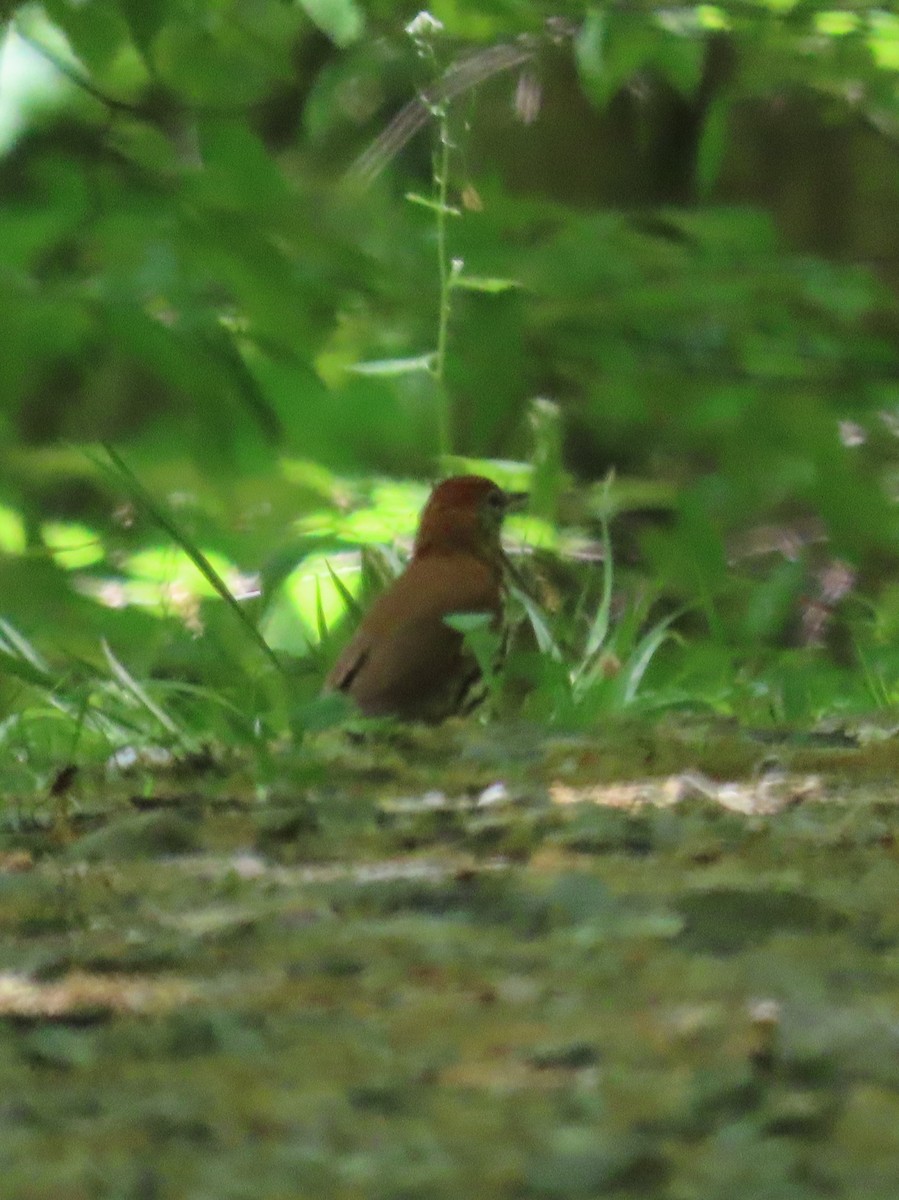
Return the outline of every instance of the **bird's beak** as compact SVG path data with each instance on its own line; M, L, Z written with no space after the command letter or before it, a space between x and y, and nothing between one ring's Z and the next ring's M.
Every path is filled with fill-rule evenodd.
M528 492L505 492L507 511L513 512L522 510L527 504L530 497Z

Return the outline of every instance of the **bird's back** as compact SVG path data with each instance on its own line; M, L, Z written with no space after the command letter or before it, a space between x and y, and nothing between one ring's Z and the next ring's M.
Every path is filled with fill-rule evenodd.
M465 650L462 636L446 624L444 618L453 613L486 612L499 619L502 600L500 571L482 558L464 552L414 558L402 575L375 602L328 677L326 687L347 693L366 716L393 715L406 719L437 721L457 710L478 673L475 661Z

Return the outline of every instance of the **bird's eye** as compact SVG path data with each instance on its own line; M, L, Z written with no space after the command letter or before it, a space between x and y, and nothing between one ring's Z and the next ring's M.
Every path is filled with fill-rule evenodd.
M498 489L488 493L487 500L487 504L492 508L496 510L504 510L506 506L506 498L505 493Z

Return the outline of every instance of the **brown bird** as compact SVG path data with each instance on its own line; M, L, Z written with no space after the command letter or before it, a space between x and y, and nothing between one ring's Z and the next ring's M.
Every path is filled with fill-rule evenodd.
M448 478L434 489L423 511L409 565L373 604L327 678L325 688L346 693L365 716L393 716L406 720L437 722L461 709L480 673L475 659L465 647L462 634L445 623L446 616L463 613L489 613L495 628L501 620L504 590L500 529L505 513L527 498L524 493L508 493L487 478L470 475Z

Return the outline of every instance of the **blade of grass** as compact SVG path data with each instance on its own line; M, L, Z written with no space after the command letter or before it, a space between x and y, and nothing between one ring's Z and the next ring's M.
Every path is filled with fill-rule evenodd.
M158 691L186 697L196 700L201 700L211 708L220 709L245 729L252 730L255 718L249 715L236 704L212 688L179 680L159 680L156 685Z
M316 624L318 639L318 646L320 647L325 645L329 635L322 597L321 586L321 577L316 576L315 582L316 590Z
M856 642L855 648L856 656L861 667L865 685L877 709L890 707L890 696L882 675L872 668L866 655Z
M102 639L101 644L107 661L114 676L121 686L135 698L162 726L165 730L182 742L189 740L180 728L148 694L145 690L133 677L113 653L106 639Z
M603 583L600 601L597 611L589 630L585 648L585 661L591 659L605 644L610 625L614 575L614 566L609 523L606 506L600 516L603 553ZM610 472L606 479L603 494L604 503L607 507L609 493L614 477L614 472Z
M325 564L332 580L347 610L356 621L361 620L362 614L362 607L357 599L352 594L335 571L328 560L325 560Z
M265 656L281 674L285 674L284 668L278 658L207 558L168 514L160 506L115 450L109 443L101 443L113 467L85 451L86 455L95 465L126 485L133 498L187 555L210 585L233 612L240 623Z
M14 677L22 682L45 690L52 689L52 680L48 673L40 670L27 661L1 647L0 648L0 666L4 674Z
M328 634L321 594L321 577L315 576L315 593L316 609L315 614L318 643L313 643L310 638L306 637L306 653L304 657L309 657L317 670L323 670L323 648Z
M523 606L534 633L540 652L547 654L556 661L562 661L562 654L538 605L524 590L513 585L509 590L511 595Z
M38 690L51 707L71 718L76 711L72 704L59 694L64 679L58 671L53 671L40 653L26 637L5 618L0 618L0 663L4 664L5 673Z
M674 636L670 631L670 626L687 610L682 608L664 618L655 624L638 643L623 672L623 701L625 705L632 703L645 673L654 655L665 641Z
M50 669L46 661L32 644L5 618L0 618L0 631L8 646L17 652L17 657L28 662L34 668L44 676L49 677Z

